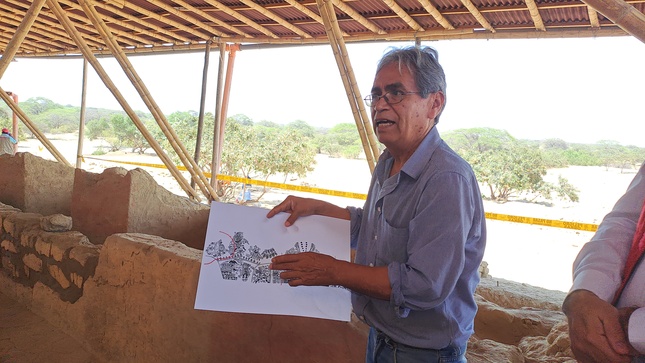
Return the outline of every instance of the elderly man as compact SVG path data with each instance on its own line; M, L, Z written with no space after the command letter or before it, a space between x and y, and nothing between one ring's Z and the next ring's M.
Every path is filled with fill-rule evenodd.
M428 47L412 47L390 50L379 62L371 92L364 100L370 108L374 132L386 148L380 157L372 178L367 200L363 208L343 208L321 201L290 196L268 213L269 218L282 211L291 214L285 223L289 227L301 216L315 214L351 220L351 242L356 251L355 263L344 262L322 254L310 253L278 256L273 259L271 269L286 270L280 274L291 286L308 285L342 285L352 291L352 303L355 314L371 327L366 356L366 362L465 362L466 343L473 332L473 323L477 308L473 295L479 280L478 269L485 247L485 219L479 187L471 167L444 143L435 126L445 105L445 76L436 51Z
M640 262L645 254L645 163L640 169L625 193L618 201L611 212L605 217L590 241L584 245L574 263L573 285L563 304L563 310L568 319L572 350L577 360L582 363L645 363L645 264Z

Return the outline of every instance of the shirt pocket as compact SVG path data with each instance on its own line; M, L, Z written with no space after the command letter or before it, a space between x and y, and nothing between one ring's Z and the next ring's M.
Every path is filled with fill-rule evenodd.
M384 219L379 228L376 240L376 260L378 265L387 265L392 262L396 262L403 263L407 262L408 257L407 252L407 243L409 235L409 230L407 227L401 228L395 227L386 222Z

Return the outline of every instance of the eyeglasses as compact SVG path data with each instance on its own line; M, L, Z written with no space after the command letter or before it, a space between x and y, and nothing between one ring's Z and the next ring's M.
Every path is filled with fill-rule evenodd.
M369 107L373 107L382 97L385 101L385 102L391 105L396 104L401 102L405 96L412 94L419 94L422 92L405 92L396 90L396 91L388 92L382 95L371 94L366 96L364 99L365 104Z

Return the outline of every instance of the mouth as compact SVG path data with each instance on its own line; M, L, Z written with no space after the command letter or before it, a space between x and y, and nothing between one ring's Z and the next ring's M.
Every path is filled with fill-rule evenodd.
M386 126L393 125L396 123L393 121L384 119L380 119L375 122L375 127L378 128L381 126Z

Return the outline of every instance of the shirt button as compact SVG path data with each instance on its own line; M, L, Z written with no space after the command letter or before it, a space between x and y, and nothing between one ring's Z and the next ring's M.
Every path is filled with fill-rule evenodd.
M375 264L371 263L370 262L369 267L374 267L374 265Z
M377 235L374 235L374 240L377 240Z
M381 210L381 207L379 207L381 206L377 207L377 210L380 214Z

